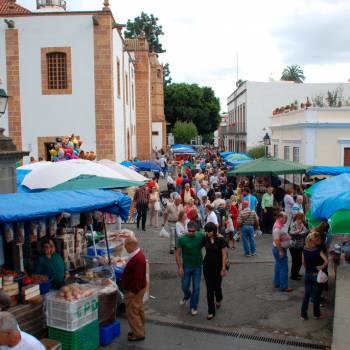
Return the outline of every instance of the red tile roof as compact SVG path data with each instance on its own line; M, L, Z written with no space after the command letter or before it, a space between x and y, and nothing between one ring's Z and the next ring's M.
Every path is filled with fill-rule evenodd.
M16 3L16 0L0 0L0 15L9 15L28 14L32 12Z

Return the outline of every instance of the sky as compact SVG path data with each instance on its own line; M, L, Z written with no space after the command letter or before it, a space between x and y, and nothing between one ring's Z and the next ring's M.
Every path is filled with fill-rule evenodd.
M350 13L350 0L189 0L131 0L127 1L110 0L111 9L118 23L126 23L128 19L133 19L143 11L157 16L165 34L160 40L167 52L160 55L160 62L170 64L171 76L174 82L196 83L202 86L211 86L220 99L222 112L227 110L227 97L234 91L238 73L238 79L257 81L279 80L285 66L298 63L303 69L307 82L347 82L350 78L350 37L349 33ZM67 0L67 10L100 10L103 5L103 0ZM17 0L18 3L30 9L35 10L35 0Z

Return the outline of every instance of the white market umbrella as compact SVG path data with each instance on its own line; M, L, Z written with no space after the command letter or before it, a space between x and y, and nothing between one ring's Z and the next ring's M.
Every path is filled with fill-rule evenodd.
M22 184L31 190L40 189L49 189L55 187L68 181L83 175L87 175L105 178L124 180L128 180L126 177L107 167L101 164L87 160L79 159L72 160L68 160L54 163L50 166L42 167L36 169L34 168L23 180Z
M103 160L98 161L98 163L103 165L115 171L119 174L125 176L128 180L135 181L149 181L149 179L132 169L115 162L105 159Z
M30 171L40 169L45 167L50 166L55 163L53 163L48 161L40 161L42 162L37 162L31 163L18 167L17 170L28 170Z

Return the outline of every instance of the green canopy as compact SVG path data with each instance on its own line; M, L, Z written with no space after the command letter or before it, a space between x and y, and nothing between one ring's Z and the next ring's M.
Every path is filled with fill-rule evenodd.
M350 234L350 211L348 210L343 209L337 211L331 216L329 220L330 230L331 234Z
M81 175L77 177L56 186L47 190L48 191L56 191L77 190L100 189L107 189L126 188L134 186L140 186L144 185L144 182L126 180L122 179L118 179L102 177L91 175Z
M308 222L310 230L311 229L317 227L322 223L322 220L317 219L312 216L312 212L310 208L306 213L305 217L306 217L307 222Z
M235 176L233 175L242 176L273 176L289 174L300 174L304 173L310 169L311 167L302 164L276 158L268 157L264 157L249 162L241 165L236 168L228 173L229 176Z

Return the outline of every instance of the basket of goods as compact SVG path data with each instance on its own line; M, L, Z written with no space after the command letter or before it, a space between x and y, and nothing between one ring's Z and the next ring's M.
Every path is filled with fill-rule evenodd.
M95 289L85 285L70 284L72 285L62 287L58 292L51 292L46 295L46 313L48 326L68 331L74 331L98 319L98 296Z

